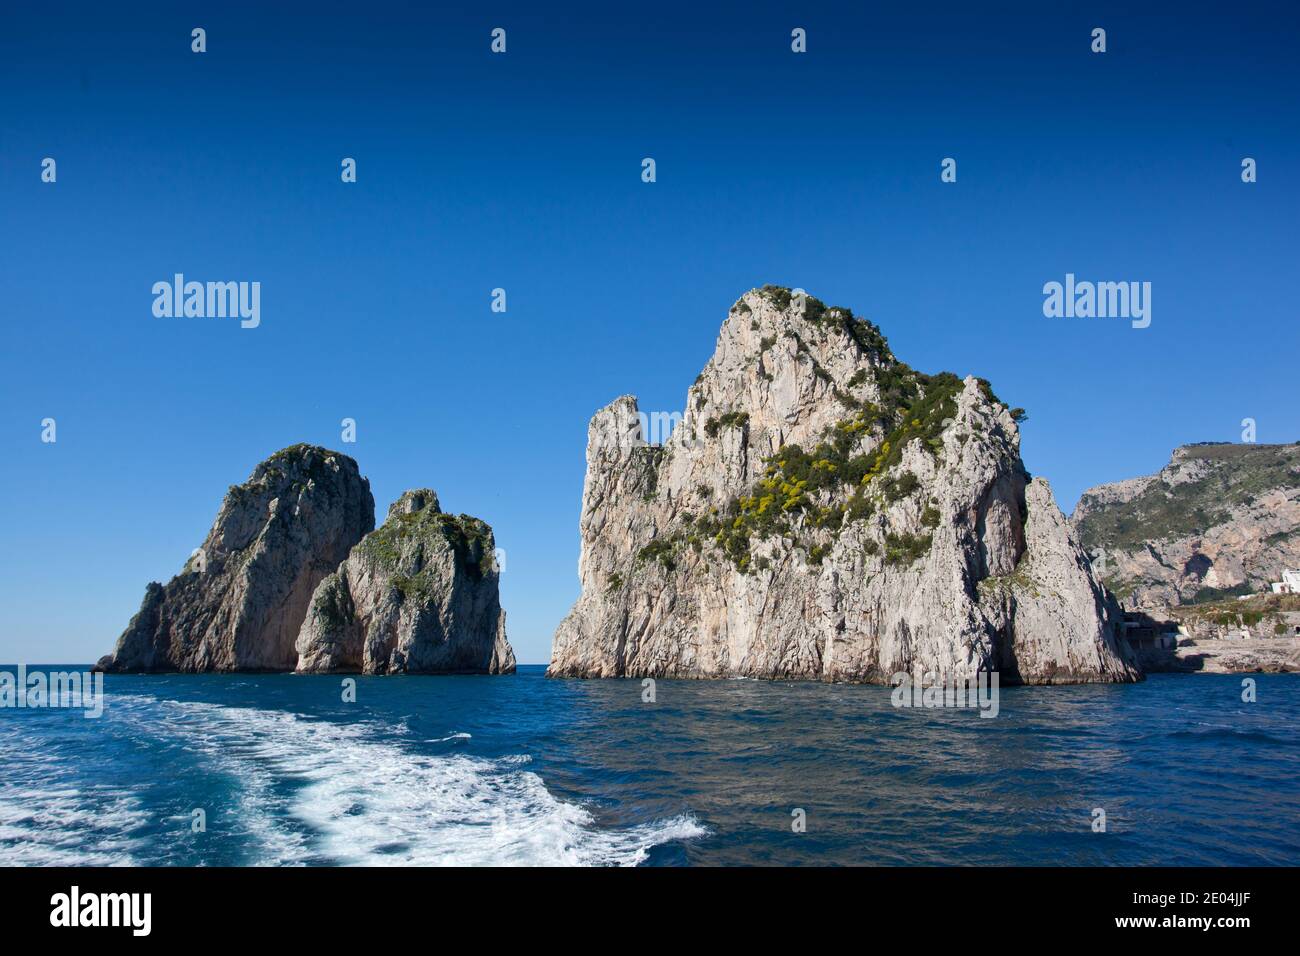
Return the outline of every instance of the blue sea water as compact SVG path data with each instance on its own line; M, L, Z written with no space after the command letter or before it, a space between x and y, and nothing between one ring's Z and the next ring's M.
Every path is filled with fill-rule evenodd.
M287 675L107 676L103 717L91 720L70 709L0 709L0 864L306 865L331 864L884 864L1177 865L1300 864L1300 677L1257 675L1257 703L1243 703L1241 676L1156 675L1140 685L1002 688L999 716L981 719L976 711L895 709L888 688L760 681L657 681L654 703L644 702L639 680L547 680L538 666L509 677L359 677L355 703L343 702L340 677ZM1094 807L1105 810L1106 832L1093 832ZM806 833L791 829L795 809L806 813ZM195 809L206 813L206 832L192 832Z

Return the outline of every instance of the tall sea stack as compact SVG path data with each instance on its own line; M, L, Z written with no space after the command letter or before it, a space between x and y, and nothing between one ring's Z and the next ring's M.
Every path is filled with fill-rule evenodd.
M105 671L146 672L292 671L298 659L294 644L315 588L374 526L374 503L369 486L353 458L316 446L299 443L276 453L257 466L246 483L231 486L203 544L168 584L149 583L140 609L118 641L114 652L97 665Z
M996 670L1004 684L1135 681L1141 674L1117 635L1121 615L1113 597L1099 584L1043 479L1030 479L1020 458L1017 418L982 379L920 374L895 358L874 324L790 290L771 286L745 294L729 311L713 356L688 392L683 418L663 445L646 445L646 426L657 418L640 414L635 398L625 395L597 413L590 424L581 520L580 598L554 635L551 676L746 677L886 682L899 670L955 677Z
M442 513L436 493L429 488L406 491L390 508L386 523L362 540L341 565L318 586L297 642L299 672L425 673L509 673L515 671L515 658L505 633L505 614L499 603L497 558L492 528L475 517Z

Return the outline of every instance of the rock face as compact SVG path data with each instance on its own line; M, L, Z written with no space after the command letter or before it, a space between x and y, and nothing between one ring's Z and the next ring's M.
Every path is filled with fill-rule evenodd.
M246 483L231 487L202 546L168 584L149 583L140 609L118 641L115 652L97 665L107 671L148 672L268 671L293 670L297 660L294 644L315 588L374 526L374 502L367 483L353 458L315 446L300 444L280 451L258 465Z
M597 413L590 424L581 520L580 598L555 633L550 676L752 677L887 682L898 670L961 677L996 669L1004 683L1128 681L1141 677L1131 653L1115 639L1120 610L1094 576L1044 481L1028 477L1019 456L1016 418L981 379L921 375L895 359L877 328L844 310L771 286L745 294L732 308L718 338L716 352L687 394L686 413L662 447L641 440L668 416L641 416L635 399L625 395Z
M1157 474L1099 486L1084 493L1072 516L1072 525L1106 583L1131 606L1148 608L1265 590L1287 568L1300 567L1300 444L1278 445L1204 443L1176 448L1168 465Z
M360 542L334 572L319 583L297 641L299 672L425 673L509 673L515 670L515 657L506 637L504 611L500 608L492 529L477 518L444 514L432 489L407 490L390 508L384 524Z

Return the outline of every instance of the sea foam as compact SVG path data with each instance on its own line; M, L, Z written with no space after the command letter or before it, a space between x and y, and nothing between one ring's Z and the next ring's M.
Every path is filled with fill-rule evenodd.
M372 723L339 724L286 713L203 703L169 701L162 704L174 732L185 734L241 783L243 822L265 832L266 864L322 863L373 865L637 865L658 844L701 837L707 832L689 814L616 830L598 826L587 808L555 797L537 774L521 768L525 754L493 760L460 754L422 754L383 737L383 728Z

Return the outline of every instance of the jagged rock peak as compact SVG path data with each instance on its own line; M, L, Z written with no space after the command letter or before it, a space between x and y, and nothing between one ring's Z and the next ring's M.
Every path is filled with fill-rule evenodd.
M556 632L550 674L560 676L784 677L876 681L919 667L953 676L993 669L1011 682L1134 680L1139 674L1116 638L1120 610L1097 582L1044 482L1029 477L1019 457L1019 409L1007 409L982 378L921 374L895 358L879 328L852 313L787 289L768 286L744 294L729 311L711 358L687 393L687 405L670 437L655 434L657 413L641 414L634 397L622 396L596 414L590 426L581 520L580 599Z
M297 444L277 452L256 466L246 483L230 486L209 533L178 574L167 585L149 584L141 608L119 639L114 653L100 660L101 669L119 671L257 671L292 670L297 661L293 645L315 587L374 526L374 504L368 483L351 457L315 445Z
M429 673L509 673L515 669L515 657L506 637L504 611L500 608L496 551L492 528L475 517L442 513L435 493L427 488L406 491L391 507L385 523L361 541L338 567L317 588L296 643L300 672Z
M395 515L412 514L429 508L434 513L438 513L440 509L439 500L435 491L426 488L409 490L405 492L389 506L387 517L391 518Z

